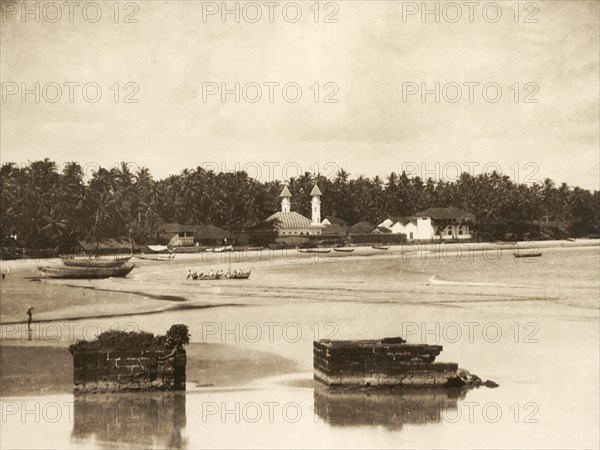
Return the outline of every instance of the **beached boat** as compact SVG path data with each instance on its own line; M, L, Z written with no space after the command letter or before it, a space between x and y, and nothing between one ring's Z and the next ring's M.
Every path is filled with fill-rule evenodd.
M390 247L389 246L379 245L373 245L371 246L373 249L382 250L389 250Z
M172 253L170 254L137 254L136 253L135 258L142 260L161 261L169 261L173 260L176 256L176 254Z
M247 250L250 251L261 251L265 249L267 247L265 246L262 246L258 247L248 247Z
M309 248L307 249L298 249L298 252L301 253L311 253L324 254L329 253L333 250L330 248Z
M337 252L349 253L353 252L355 250L354 248L342 247L333 248L335 249L333 250Z
M90 257L68 258L61 258L61 262L66 266L71 267L117 267L123 265L131 259L132 255L128 255L128 256L111 259L94 258Z
M514 252L514 257L518 258L535 257L540 257L542 256L542 252L536 252L524 253Z
M212 249L211 251L216 253L227 252L233 252L233 246L231 245L227 245L229 246L217 247Z
M125 277L132 271L136 264L124 264L114 267L52 267L48 266L44 267L41 266L38 268L42 274L42 277L49 278L74 279L100 279L112 277Z

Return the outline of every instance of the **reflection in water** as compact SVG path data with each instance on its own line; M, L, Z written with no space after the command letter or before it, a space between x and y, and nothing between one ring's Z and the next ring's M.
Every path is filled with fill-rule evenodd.
M72 433L72 442L94 442L101 447L122 448L126 447L147 448L183 448L187 447L187 441L182 435L182 431L186 424L186 400L185 393L168 393L108 394L75 396L74 405L74 423Z
M328 390L324 387L316 386L314 393L314 406L316 414L324 421L335 426L381 425L390 430L400 430L405 423L414 424L436 423L441 421L446 411L457 409L457 401L466 397L466 389L462 388L420 388L373 391L352 391L339 389ZM448 415L453 418L453 413Z

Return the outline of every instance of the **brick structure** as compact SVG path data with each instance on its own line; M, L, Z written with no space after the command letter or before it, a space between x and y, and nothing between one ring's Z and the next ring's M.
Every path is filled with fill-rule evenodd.
M356 387L383 386L439 387L450 385L457 379L458 365L454 363L434 363L435 359L442 350L442 346L422 344L407 344L399 337L379 340L360 340L344 341L322 340L313 344L314 360L314 378L329 387L341 386Z
M74 352L73 357L73 377L74 393L126 392L131 391L178 391L185 390L185 382L186 354L184 350L174 353L166 351L141 351L96 351Z

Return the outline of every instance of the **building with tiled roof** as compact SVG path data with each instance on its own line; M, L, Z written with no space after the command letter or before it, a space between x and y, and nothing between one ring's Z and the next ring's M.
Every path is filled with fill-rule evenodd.
M324 220L323 218L322 225L334 225L332 224L338 225L342 227L346 227L347 226L347 222L334 216L326 216Z
M473 214L453 207L446 208L429 208L410 217L390 217L379 224L377 228L380 229L387 228L394 234L406 234L408 241L417 240L425 240L438 239L442 240L453 239L471 239L471 232L469 223L474 220Z
M276 230L279 237L295 237L315 235L321 235L322 229L320 214L320 200L321 192L315 184L311 192L312 200L312 219L309 219L296 212L291 211L291 194L286 185L279 196L281 199L281 211L274 213L266 219L266 222L271 222Z

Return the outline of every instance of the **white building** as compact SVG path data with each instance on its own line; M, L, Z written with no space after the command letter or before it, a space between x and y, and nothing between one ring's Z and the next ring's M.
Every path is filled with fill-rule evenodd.
M461 210L457 208L450 207L448 208L431 208L409 217L390 217L379 224L378 227L389 229L391 233L397 234L402 233L406 235L407 241L420 240L432 240L437 239L442 240L471 239L471 234L470 223L474 220L474 216L470 213Z

